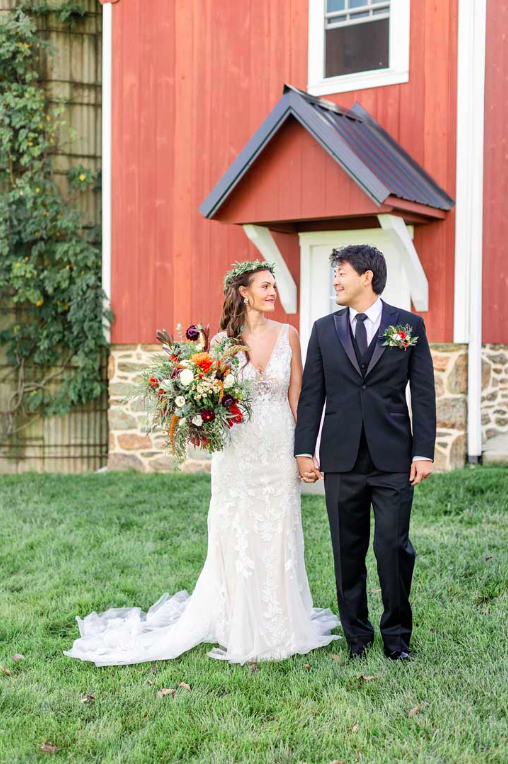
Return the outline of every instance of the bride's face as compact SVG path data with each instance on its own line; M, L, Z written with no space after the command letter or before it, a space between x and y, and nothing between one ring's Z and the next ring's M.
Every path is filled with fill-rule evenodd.
M253 276L249 286L240 288L241 297L247 297L249 302L248 309L255 310L262 312L274 312L277 295L277 289L275 279L269 270L256 272Z

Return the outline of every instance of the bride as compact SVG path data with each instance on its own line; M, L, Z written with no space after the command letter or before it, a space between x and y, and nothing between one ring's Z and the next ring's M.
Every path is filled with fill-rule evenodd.
M313 607L304 561L304 547L300 507L300 480L293 452L294 428L302 375L302 366L298 334L294 328L267 318L274 311L277 294L272 265L257 261L237 264L224 278L225 299L220 324L222 331L213 338L212 343L225 335L241 338L250 351L240 355L243 376L255 382L252 419L232 429L230 443L223 452L213 453L211 474L212 488L208 519L208 553L192 596L184 590L170 596L167 592L144 614L139 607L117 608L77 618L81 637L63 654L103 666L173 659L200 643L218 644L207 656L242 664L249 661L284 659L294 654L304 654L341 637L330 633L340 622L330 610Z

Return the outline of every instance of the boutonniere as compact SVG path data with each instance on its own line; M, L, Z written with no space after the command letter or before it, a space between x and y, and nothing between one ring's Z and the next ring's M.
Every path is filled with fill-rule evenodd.
M382 346L397 347L401 348L405 351L410 347L414 346L418 340L418 336L413 337L411 334L412 330L412 326L408 325L402 326L403 325L390 326L386 329L383 336L386 339Z

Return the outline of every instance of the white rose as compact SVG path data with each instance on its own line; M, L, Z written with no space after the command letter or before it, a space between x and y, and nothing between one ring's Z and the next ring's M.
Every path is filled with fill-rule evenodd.
M189 369L185 369L180 372L179 377L180 381L182 385L186 386L190 385L194 378L194 376L193 372Z
M178 425L180 427L184 425L186 421L186 418L184 417L179 420Z
M223 383L225 389L228 389L234 386L235 382L235 379L233 374L229 374L224 378Z
M180 360L180 365L186 368L190 366L191 364L192 363L188 360L182 360L181 362Z
M192 422L195 426L202 426L203 422L201 416L199 415L197 415L193 417Z
M186 402L184 397L180 395L181 396L177 396L175 400L176 405L181 408L185 406L185 402Z

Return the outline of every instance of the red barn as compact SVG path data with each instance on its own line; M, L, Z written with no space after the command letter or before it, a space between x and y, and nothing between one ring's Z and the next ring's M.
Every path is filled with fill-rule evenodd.
M508 7L499 0L299 0L247 3L209 0L149 0L102 0L104 19L104 200L104 285L115 312L110 370L110 469L164 470L168 464L160 451L161 439L143 434L141 413L121 404L122 395L153 352L155 329L200 321L217 326L222 303L222 276L235 260L263 258L276 262L280 297L277 318L299 328L304 349L313 320L334 309L328 256L332 246L363 242L373 243L386 254L389 272L386 300L424 315L434 355L438 400L437 467L447 468L482 459L502 459L508 455L508 225L503 206L508 164L504 126L508 121L508 83L503 42L508 30Z

